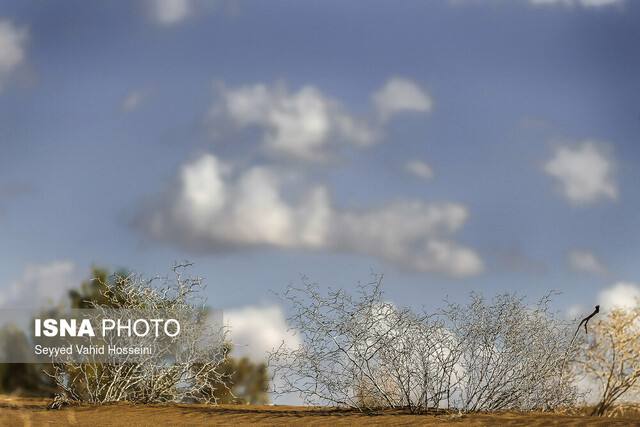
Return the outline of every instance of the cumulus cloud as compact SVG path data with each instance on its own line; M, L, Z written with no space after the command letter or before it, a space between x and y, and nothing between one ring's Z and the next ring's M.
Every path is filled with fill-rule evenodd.
M405 170L409 173L417 177L425 180L429 180L435 178L435 173L433 169L429 164L422 160L418 159L408 159L405 164Z
M215 128L221 121L230 121L239 129L256 126L263 131L262 145L265 151L272 156L281 156L310 161L321 161L326 159L328 146L340 142L345 142L360 146L370 146L380 138L379 130L365 119L351 115L340 102L326 96L313 86L305 86L296 92L290 93L284 82L270 86L259 84L239 87L234 89L220 86L219 99L210 110L210 117Z
M410 271L423 272L435 272L456 277L472 276L481 272L484 266L480 258L475 251L459 243L452 238L465 224L469 216L467 208L459 204L448 202L426 204L420 201L400 201L369 210L339 212L335 214L336 224L332 244L335 248L357 253L375 256L395 263Z
M576 204L591 204L604 199L618 200L618 185L614 175L615 167L615 161L608 151L605 144L594 141L586 141L574 148L563 146L557 147L553 157L544 164L543 170L557 181L559 192L569 201Z
M380 117L384 122L399 113L406 112L416 112L427 113L431 111L433 106L433 102L429 96L415 83L409 79L398 77L393 77L383 87L372 96L373 102Z
M173 25L181 22L187 18L192 14L192 4L190 0L149 0L149 3L152 14L158 23L166 25Z
M125 112L130 112L135 110L139 108L147 99L151 94L151 90L147 88L136 90L126 95L121 104L121 109Z
M567 254L567 266L573 271L581 273L590 274L603 277L608 277L612 275L611 270L608 265L599 259L597 257L592 251L584 249L572 249Z
M316 162L326 161L331 155L330 149L345 144L360 147L369 147L381 140L384 134L384 121L392 115L410 111L414 111L426 113L430 111L431 103L419 87L408 79L393 78L387 83L382 90L374 95L374 107L378 113L373 115L357 115L352 113L338 100L327 96L314 86L307 85L294 92L289 91L285 83L281 82L273 85L257 84L231 88L224 85L218 85L218 96L208 115L213 134L219 133L222 127L231 125L233 129L242 130L253 127L258 128L261 132L261 147L269 156Z
M38 308L46 304L56 304L67 297L67 291L72 288L78 283L75 262L67 260L58 260L47 264L29 263L25 265L19 278L10 283L7 288L0 290L0 307L9 308Z
M596 8L606 6L622 5L624 2L624 0L529 0L531 4L536 5L551 5L560 4L571 7L578 5L587 8Z
M212 252L230 248L245 248L266 246L302 250L318 250L362 254L391 262L410 271L439 273L457 277L473 276L481 272L485 266L476 252L457 241L455 237L468 220L469 212L465 206L447 201L428 203L413 200L400 200L368 209L353 210L337 209L332 205L328 189L320 184L309 188L301 199L294 203L283 197L283 186L292 179L272 168L265 166L253 166L240 172L211 154L205 154L181 167L171 187L143 206L133 225L153 239L180 245L189 249Z
M281 307L276 305L268 305L264 306L248 306L224 311L224 324L229 326L229 337L234 346L232 355L241 357L247 356L257 361L265 360L270 352L278 348L282 343L289 348L297 348L300 344L300 338L292 331L288 330L285 316Z
M608 6L622 6L625 2L625 0L524 0L535 7L542 7L547 6L560 5L571 8L576 7L582 7L586 9L597 9ZM464 4L477 3L483 0L447 0L452 4L459 5ZM499 3L501 0L484 0L485 3Z
M27 27L18 28L12 22L5 20L0 22L0 92L7 81L6 80L13 71L25 61L26 57L26 45L29 35Z
M616 307L625 308L630 308L636 306L640 297L640 288L637 284L626 282L620 282L600 292L597 297L597 300L603 311L608 311Z
M596 298L596 304L600 305L601 312L605 313L617 308L634 308L640 301L640 286L630 282L619 282L599 292ZM567 317L580 320L593 311L593 306L586 306L583 304L576 304L568 308L567 313Z
M301 344L299 336L293 331L288 329L285 316L281 307L276 305L267 305L263 306L248 306L224 311L224 323L230 327L228 337L234 345L231 353L231 357L248 357L254 361L259 362L264 361L270 352L282 345L292 349L298 348ZM294 405L300 405L304 403L296 393L291 393L283 395L270 396L277 400L279 404ZM272 385L279 389L285 385L284 379L277 375L272 380Z

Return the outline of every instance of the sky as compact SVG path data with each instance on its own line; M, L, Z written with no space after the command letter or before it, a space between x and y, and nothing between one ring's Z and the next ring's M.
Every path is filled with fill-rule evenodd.
M168 274L176 261L193 261L192 274L204 277L210 305L224 309L238 342L254 342L246 351L257 357L286 335L286 310L275 295L305 277L322 287L352 289L382 274L385 297L397 305L436 310L444 298L463 303L471 290L490 296L507 291L536 299L556 289L555 306L571 317L589 313L596 302L611 306L640 297L640 193L640 25L640 3L625 0L437 0L420 2L338 1L293 2L164 0L51 2L19 0L0 3L0 306L5 308L57 303L89 276L91 266L131 269L151 276Z

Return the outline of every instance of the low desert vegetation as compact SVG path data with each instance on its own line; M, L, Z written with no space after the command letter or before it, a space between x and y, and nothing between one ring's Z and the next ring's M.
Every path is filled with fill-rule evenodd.
M138 274L116 276L113 283L104 287L96 300L80 299L99 316L120 309L141 311L163 310L179 314L183 320L180 335L180 346L189 349L181 352L181 360L172 360L174 350L171 345L159 346L155 354L143 361L125 359L118 363L74 363L56 359L50 374L61 392L55 395L54 406L70 402L106 403L124 400L139 403L154 403L196 401L217 403L218 395L214 392L225 385L225 374L219 367L225 364L228 347L223 346L225 332L221 324L218 331L208 331L203 327L207 313L205 301L200 291L204 285L199 277L185 276L184 271L189 265L183 264L174 267L175 277L146 279ZM132 337L133 343L140 345L140 341L157 339L151 335L146 338Z
M208 314L201 278L188 275L189 262L176 266L171 277L146 279L141 275L122 272L110 275L104 270L95 269L92 278L70 294L71 308L114 309L180 309L193 319L182 335L193 349L180 361L167 357L119 363L76 363L59 360L49 364L0 364L0 392L53 397L52 408L75 402L98 403L125 401L140 403L219 403L268 404L268 389L277 397L294 393L308 405L350 408L361 411L377 409L404 410L416 414L437 410L459 413L505 411L578 411L605 417L620 414L637 404L640 394L640 305L599 313L583 330L577 319L569 321L550 308L552 292L534 303L509 292L489 298L473 292L465 305L444 301L442 308L432 312L397 306L385 299L380 277L354 291L324 289L303 279L301 286L291 286L280 296L289 313L288 324L302 344L293 348L284 344L268 354L268 364L229 356L232 349L224 326L203 342L197 319ZM0 352L28 352L29 338L17 328L7 327L0 332Z
M112 363L89 362L79 363L59 358L47 364L0 364L0 392L31 396L53 397L52 407L84 402L99 404L110 402L127 401L138 403L243 403L268 404L268 378L265 363L230 356L233 346L227 339L227 328L220 326L203 330L209 312L204 295L204 285L201 279L187 274L190 263L186 262L175 266L171 276L146 278L142 275L123 271L114 274L95 268L92 275L79 289L70 291L70 309L93 309L97 315L119 309L142 311L151 310L165 310L178 313L190 322L182 322L180 344L183 348L180 361L172 359L172 349L166 348L154 357L144 361L135 360ZM20 329L9 326L0 331L0 351L24 354L29 350L29 337ZM60 307L47 312L53 317L64 308Z
M622 407L636 406L640 398L640 301L636 301L635 307L629 308L615 308L596 320L590 328L589 333L581 336L581 347L577 355L575 367L586 383L592 386L598 397L598 401L591 414L601 416L620 412Z
M361 410L377 408L406 408L415 414L435 408L465 412L510 410L527 411L548 411L576 407L581 397L575 384L576 374L571 365L580 348L573 336L573 325L550 310L547 296L534 305L527 305L523 299L511 294L498 295L489 301L479 294L471 294L471 301L466 305L447 303L444 308L434 313L416 312L408 308L397 307L383 298L380 279L360 287L357 294L353 295L341 290L321 292L317 286L304 282L302 287L290 287L282 297L293 313L289 319L290 327L299 333L302 344L297 348L281 347L270 355L270 364L283 385L276 390L276 394L299 393L307 404L345 406Z
M349 407L359 410L380 409L407 409L412 413L420 413L435 409L465 413L479 411L577 411L599 416L611 416L637 410L640 397L640 300L631 308L616 308L599 314L599 306L589 317L569 321L549 308L553 291L532 305L523 298L507 293L488 299L477 293L471 293L469 302L463 305L445 301L442 308L432 313L418 312L406 307L399 307L384 299L380 279L376 278L371 283L359 286L355 294L339 290L322 290L304 279L300 287L289 287L281 297L291 314L288 320L290 328L299 334L301 345L295 349L283 345L269 355L273 373L280 378L275 395L298 393L307 404Z

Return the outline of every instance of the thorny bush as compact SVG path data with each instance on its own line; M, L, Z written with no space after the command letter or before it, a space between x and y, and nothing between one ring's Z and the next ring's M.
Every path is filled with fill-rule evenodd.
M380 278L374 276L372 283L359 286L355 295L342 290L328 290L325 294L304 279L301 287L289 287L282 297L293 314L288 318L289 327L299 334L301 345L296 348L282 346L270 354L270 364L280 386L275 390L275 394L298 393L307 404L345 406L360 409L387 408L407 408L414 413L436 408L461 411L536 410L553 410L575 406L581 396L573 385L575 376L568 367L578 348L572 339L572 325L549 310L549 295L534 305L527 305L523 299L510 294L499 295L489 301L477 294L471 294L471 301L466 305L446 303L446 307L432 314L415 312L408 308L400 308L384 300Z

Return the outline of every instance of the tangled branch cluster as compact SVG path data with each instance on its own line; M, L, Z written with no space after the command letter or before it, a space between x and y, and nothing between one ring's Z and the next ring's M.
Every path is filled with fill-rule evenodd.
M580 376L597 387L599 400L593 410L592 415L602 416L606 414L613 414L614 404L619 403L627 404L637 402L640 395L640 365L638 361L640 349L640 299L635 306L630 308L619 307L607 312L605 316L597 319L593 324L589 333L581 336L580 343L582 349L577 358L576 367Z
M572 342L572 326L549 310L547 297L530 307L521 299L509 294L501 295L488 302L480 295L472 294L470 303L465 306L450 304L434 314L416 313L407 308L399 308L384 300L380 280L376 278L371 284L359 287L356 296L340 290L321 293L316 285L303 282L303 287L290 287L283 296L293 312L288 325L299 333L302 344L297 348L281 347L270 355L270 363L275 375L281 379L282 386L275 390L276 394L297 393L309 404L345 406L361 409L384 408L408 408L412 413L437 408L466 411L483 410L551 410L575 405L579 397L570 370L565 368L574 355L578 346Z
M166 346L160 346L158 352L143 361L125 356L116 363L103 363L97 362L75 363L60 358L54 361L51 375L61 392L54 398L53 407L72 402L104 403L124 400L143 403L198 401L216 403L215 389L225 385L225 375L219 367L226 361L228 346L223 345L225 329L205 331L203 316L207 315L204 299L200 291L203 287L201 279L184 275L184 270L191 265L186 263L174 267L175 277L144 279L141 275L133 274L127 277L116 277L115 285L106 286L98 301L87 301L98 317L108 317L117 309L135 310L139 312L150 312L160 310L179 313L182 319L179 339ZM144 339L133 337L137 346L145 345ZM180 345L180 360L175 359L176 349L173 345ZM147 340L156 339L150 336Z

